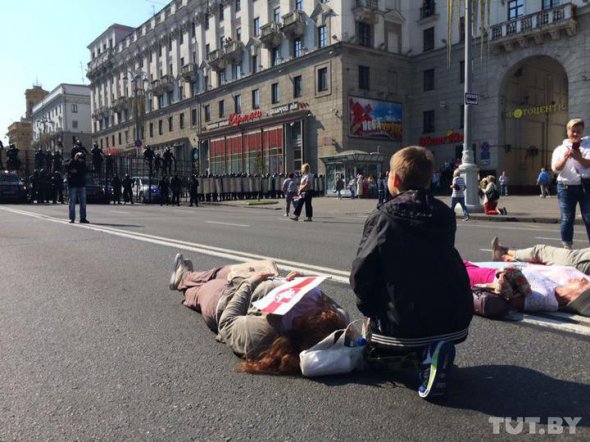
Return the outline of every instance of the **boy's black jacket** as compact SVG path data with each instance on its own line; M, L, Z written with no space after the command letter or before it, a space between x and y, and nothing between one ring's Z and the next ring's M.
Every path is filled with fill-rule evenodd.
M357 306L361 312L372 319L373 329L377 333L402 338L415 338L439 335L467 329L473 315L473 299L466 270L461 258L454 246L456 227L455 215L448 206L435 198L426 190L402 192L368 216L356 258L353 260L350 282L357 297Z

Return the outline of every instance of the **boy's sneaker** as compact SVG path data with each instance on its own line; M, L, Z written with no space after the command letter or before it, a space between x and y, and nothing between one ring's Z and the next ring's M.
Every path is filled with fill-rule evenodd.
M503 256L507 254L508 250L508 249L500 244L498 237L494 237L491 242L491 253L492 261L501 261L503 260Z
M422 362L422 366L419 374L420 384L418 392L420 397L427 398L439 397L445 395L447 384L447 378L454 361L455 353L455 347L452 342L444 341L433 343L427 348L425 356Z
M172 264L172 273L170 278L169 289L172 290L176 290L181 281L184 274L188 269L185 263L184 258L182 254L178 253L175 258Z

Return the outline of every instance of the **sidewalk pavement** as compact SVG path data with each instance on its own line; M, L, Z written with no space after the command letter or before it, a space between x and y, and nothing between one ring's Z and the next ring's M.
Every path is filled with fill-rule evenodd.
M514 195L516 196L505 196L500 199L498 207L506 207L508 215L488 215L472 212L471 219L498 222L507 222L559 223L560 217L557 196L542 199L537 195L531 196ZM334 197L315 197L313 201L314 211L317 215L342 216L365 216L375 209L377 204L377 199L356 199L344 198L340 200ZM270 210L284 211L285 204L284 200L270 199L264 199L259 202L254 200L221 201L213 204L240 207L247 207ZM450 196L436 196L441 200L450 205ZM579 210L576 217L576 224L583 224ZM462 211L457 204L456 211L458 217L462 217Z

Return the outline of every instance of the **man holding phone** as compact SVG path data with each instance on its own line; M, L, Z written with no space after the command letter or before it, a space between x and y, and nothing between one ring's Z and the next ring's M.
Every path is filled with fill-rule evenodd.
M585 122L581 119L571 119L566 126L568 138L559 146L555 148L552 157L552 169L557 175L557 190L560 212L560 222L561 238L564 248L571 249L573 241L573 229L577 204L579 203L588 238L590 243L590 137L582 137Z

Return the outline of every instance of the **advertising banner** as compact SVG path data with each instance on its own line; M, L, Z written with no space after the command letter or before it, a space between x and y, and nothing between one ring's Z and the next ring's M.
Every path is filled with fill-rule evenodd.
M349 99L349 135L353 137L380 139L394 141L398 141L402 139L402 107L401 103L376 100L350 96Z

